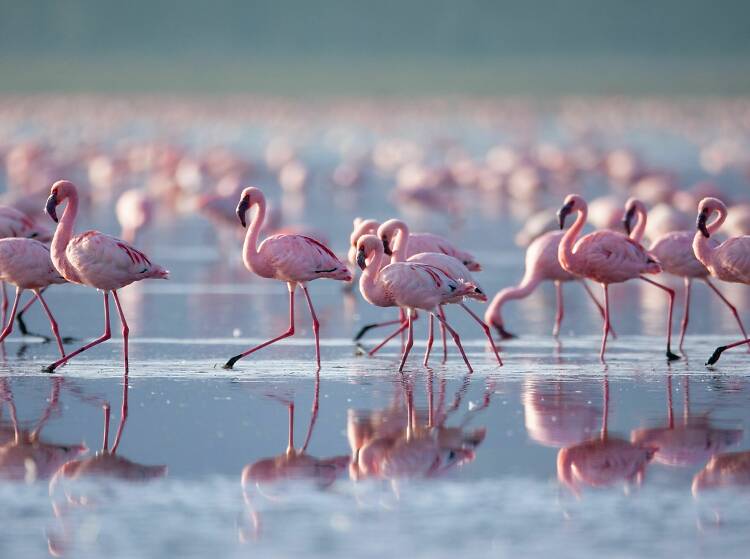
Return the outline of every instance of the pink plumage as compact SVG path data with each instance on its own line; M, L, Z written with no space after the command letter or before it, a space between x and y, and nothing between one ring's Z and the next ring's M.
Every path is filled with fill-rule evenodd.
M145 190L135 188L126 191L121 194L116 204L116 216L121 227L121 237L128 242L132 243L136 241L138 234L150 224L153 217L153 203Z

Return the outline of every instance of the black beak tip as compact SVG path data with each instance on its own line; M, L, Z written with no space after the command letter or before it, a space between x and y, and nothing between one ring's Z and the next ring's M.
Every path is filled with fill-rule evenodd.
M236 209L236 213L241 224L243 228L247 227L246 221L246 217L247 211L249 207L249 200L243 198L239 203Z
M366 259L364 250L359 250L357 254L357 258L356 261L360 269L364 271L366 267Z
M707 228L706 224L707 216L703 214L699 214L697 221L697 227L700 231L704 237L709 238L710 234Z
M57 200L55 194L51 194L48 198L44 210L55 223L58 223L58 218L56 214Z

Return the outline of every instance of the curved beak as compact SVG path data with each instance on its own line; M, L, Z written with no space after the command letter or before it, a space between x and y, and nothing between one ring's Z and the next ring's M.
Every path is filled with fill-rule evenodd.
M45 207L45 213L47 213L54 222L58 223L58 218L56 214L56 209L58 202L55 194L53 192L48 198Z
M360 269L364 271L366 267L366 259L365 252L363 248L360 248L357 253L356 262Z
M707 228L707 224L706 224L708 216L706 212L702 211L698 216L697 221L697 229L702 233L704 237L709 238L710 236L709 232Z
M566 217L570 214L572 209L573 203L572 201L567 203L560 208L557 213L559 227L561 230L564 229Z
M250 205L249 201L249 197L246 196L241 199L237 206L236 211L237 216L243 228L247 228L246 219L246 215Z
M383 237L382 240L384 250L384 254L388 255L392 255L392 251L390 248L388 239L385 237Z
M631 207L625 214L623 218L623 226L628 236L631 234L632 228L632 222L635 215L635 208Z

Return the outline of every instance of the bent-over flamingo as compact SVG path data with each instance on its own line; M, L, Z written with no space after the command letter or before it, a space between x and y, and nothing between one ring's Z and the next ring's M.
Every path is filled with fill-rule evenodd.
M251 207L257 205L258 209L248 228L243 249L243 260L247 269L261 277L287 282L289 292L289 329L284 333L229 359L223 368L231 369L237 361L256 351L294 334L294 296L297 285L301 286L311 313L315 341L317 366L320 367L319 323L307 287L307 282L317 279L326 278L343 281L351 281L352 277L345 264L340 261L330 249L318 241L302 235L275 235L267 238L258 246L258 238L266 213L266 200L261 190L254 187L248 187L243 190L236 212L242 226L246 227L246 214Z
M724 203L718 199L709 197L701 201L698 208L697 226L692 245L695 256L708 270L712 276L724 281L736 283L750 284L750 236L746 235L730 238L718 246L709 238L720 229L727 216L727 209ZM717 347L706 364L711 366L717 362L724 351L750 342L745 334L745 339L728 345ZM716 219L710 220L714 213L718 214Z
M70 181L62 180L54 183L44 211L58 224L51 245L51 257L53 265L67 281L95 288L103 292L105 330L101 336L48 366L44 370L50 373L76 355L111 338L109 314L109 294L112 293L122 326L125 371L128 372L128 342L129 328L118 297L117 290L139 280L148 279L168 279L168 271L158 265L152 263L146 255L120 239L92 230L72 236L78 209L78 193L75 185ZM57 206L67 201L64 212L58 223Z
M588 278L601 283L604 293L605 313L603 333L599 359L604 359L610 320L608 290L609 284L622 282L632 279L641 279L666 291L669 297L666 357L670 360L680 359L671 350L671 327L674 298L674 290L644 277L642 274L655 274L661 271L659 264L642 246L623 234L614 231L604 230L596 231L578 239L578 235L586 222L588 210L585 200L578 195L572 194L567 196L558 213L561 229L567 216L574 212L578 213L576 220L569 230L563 235L558 250L558 257L563 269L574 274Z
M689 320L689 314L692 280L697 279L704 281L707 285L731 311L735 318L743 335L743 339L748 337L736 308L709 279L710 274L708 270L695 256L693 249L693 242L694 234L690 231L673 231L665 234L655 239L649 249L650 253L655 256L661 266L663 272L683 278L685 289L679 346L682 351L686 330ZM640 243L644 233L646 212L645 205L632 198L626 206L625 227L631 238ZM713 238L708 241L712 246L719 246ZM636 216L637 220L634 228L633 220Z
M357 263L363 272L360 278L360 292L367 301L376 306L385 307L398 307L404 310L408 318L408 334L399 369L403 370L408 355L413 345L413 309L419 309L431 313L444 325L453 338L469 370L473 370L464 351L457 333L438 312L439 305L459 301L473 292L476 286L457 281L438 268L425 264L406 262L399 262L386 265L383 243L379 238L373 235L366 235L358 241Z

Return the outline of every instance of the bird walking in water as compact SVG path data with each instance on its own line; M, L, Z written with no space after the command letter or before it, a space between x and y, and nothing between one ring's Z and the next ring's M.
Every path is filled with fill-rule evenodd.
M73 357L111 338L109 307L109 296L111 291L122 327L125 373L129 372L128 345L129 328L116 290L141 279L168 279L168 271L156 264L152 263L146 255L120 239L91 229L74 237L73 233L79 202L76 186L69 181L61 180L53 185L45 207L46 213L58 224L53 237L50 250L52 263L60 274L69 282L88 286L102 291L104 302L104 331L101 336L48 366L44 370L50 373ZM62 216L58 221L57 206L66 203Z
M0 280L16 285L16 294L9 318L0 335L0 342L4 341L12 331L20 299L24 290L29 289L33 291L34 297L31 301L38 299L49 319L52 332L57 342L61 357L65 358L65 352L57 323L42 295L42 291L52 284L61 284L67 282L52 264L50 257L50 250L43 244L37 240L25 238L6 238L0 240Z
M361 293L367 301L376 306L402 308L408 318L408 334L399 369L402 371L413 344L413 310L418 309L428 312L444 325L453 338L470 372L473 370L461 344L459 335L438 312L439 306L448 303L457 303L474 292L477 286L462 282L450 277L440 269L430 265L414 262L399 262L388 264L385 258L383 243L379 238L373 235L364 235L357 243L357 264L363 271L359 284Z
M727 217L727 209L724 203L718 199L709 197L702 200L698 206L697 229L694 235L692 246L696 258L707 268L711 275L723 281L737 283L750 284L750 236L746 235L731 238L718 245L710 237L719 230ZM743 333L746 339L723 346L717 347L705 365L713 365L718 361L724 351L745 344L750 344L750 339ZM718 214L716 218L711 220L714 214Z
M667 292L669 299L666 355L668 360L680 359L671 350L671 337L674 294L673 290L643 276L642 274L655 274L661 271L659 264L643 247L622 233L608 230L599 230L577 239L587 219L588 208L584 199L578 195L572 194L566 197L563 205L558 212L560 227L563 228L567 216L574 212L578 213L576 220L563 236L558 249L558 257L563 269L576 275L588 278L601 284L604 292L605 313L603 333L599 359L604 360L607 339L610 327L609 297L608 289L610 284L623 282L632 279L640 279Z
M748 338L745 329L736 308L709 279L710 274L707 268L697 259L693 250L693 243L694 233L690 231L672 231L664 234L655 239L648 250L658 260L663 272L683 278L685 289L679 346L682 351L686 330L688 325L692 283L693 279L702 280L730 310L738 323L743 338ZM634 198L628 201L624 218L625 228L631 239L640 244L645 229L646 213L645 205ZM712 246L718 246L718 242L709 238L708 243ZM632 222L637 217L636 225Z
M340 261L330 249L318 241L304 235L274 235L267 238L258 246L258 239L266 214L266 200L261 190L252 186L243 190L236 212L242 226L247 228L246 215L251 207L257 206L257 211L248 228L243 248L243 260L247 269L261 277L286 282L289 290L289 327L286 332L229 359L223 367L230 370L237 361L256 351L295 334L294 314L294 297L297 285L301 287L310 310L315 340L317 368L320 369L320 356L319 323L307 287L308 282L316 279L325 278L343 281L351 281L351 275L344 263Z

